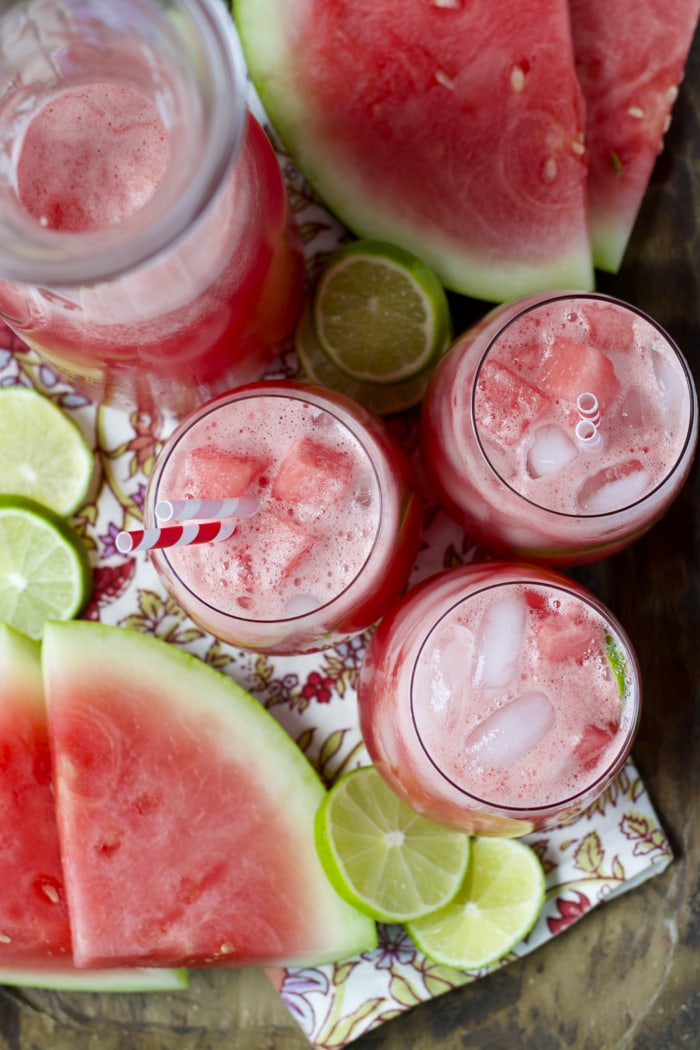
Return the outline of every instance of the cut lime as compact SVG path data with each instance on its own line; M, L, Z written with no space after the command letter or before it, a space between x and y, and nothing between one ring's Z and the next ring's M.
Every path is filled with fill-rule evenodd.
M303 372L313 381L346 394L369 410L379 415L387 415L404 411L420 403L423 397L432 372L432 367L402 382L388 386L354 379L335 365L325 353L318 340L311 319L308 304L303 310L295 333L295 348Z
M315 828L317 850L327 876L338 892L359 910L381 922L402 922L427 914L445 905L460 888L468 862L470 841L467 835L435 824L422 817L396 796L373 767L365 767L342 776L329 792L317 813Z
M0 387L0 493L25 496L35 500L63 516L70 516L85 500L93 477L94 463L93 453L79 428L70 417L51 401L31 388L20 386Z
M493 838L473 838L471 848L471 856L466 878L458 893L448 905L431 915L408 923L407 929L416 946L429 958L440 964L464 970L478 970L496 961L510 951L530 932L540 913L544 898L545 884L544 873L538 857L528 845L517 839Z
M92 583L91 570L86 549L80 537L65 520L47 508L27 498L0 496L0 619L31 638L38 639L42 637L45 624L49 619L62 620L71 619L81 611L90 596Z
M451 320L446 294L436 276L420 259L408 252L380 241L359 240L343 246L334 255L324 270L313 294L312 320L320 344L333 364L352 378L361 382L386 385L401 383L423 372L442 352L451 335Z

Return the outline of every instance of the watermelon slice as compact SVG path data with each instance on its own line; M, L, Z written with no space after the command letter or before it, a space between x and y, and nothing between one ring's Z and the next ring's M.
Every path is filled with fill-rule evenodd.
M322 962L351 955L376 945L376 926L338 896L324 875L314 844L313 818L326 790L308 761L277 721L235 682L198 659L158 639L133 631L85 621L48 625L43 642L43 665L52 746L55 757L57 809L75 958L79 966L128 964L216 966Z
M399 3L374 0L332 3L327 0L233 0L233 9L252 81L271 120L298 166L332 210L358 235L391 241L426 260L447 287L483 300L502 301L543 289L593 286L587 219L583 100L575 73L568 6L565 0L502 0L498 3L462 3L455 0L403 0Z
M71 938L54 805L51 759L43 692L39 644L0 623L0 812L2 816L0 851L0 983L69 989L76 991L138 991L181 988L187 985L187 972L139 968L97 972L77 971L72 962Z
M668 125L700 13L700 0L574 0L570 0L576 67L587 104L586 139L589 156L589 206L594 263L598 268L614 273L618 271Z

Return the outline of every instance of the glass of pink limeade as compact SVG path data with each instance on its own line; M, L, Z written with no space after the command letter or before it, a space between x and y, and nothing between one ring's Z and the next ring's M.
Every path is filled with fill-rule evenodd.
M220 639L232 645L278 653L310 652L333 645L371 626L400 597L416 557L421 515L408 461L380 420L347 397L317 386L288 380L251 383L210 401L181 422L162 449L147 487L145 525L158 527L156 510L163 501L242 498L258 509L252 515L237 519L234 533L223 541L153 550L151 555L168 591L193 620Z
M114 0L30 0L8 6L0 22L0 314L62 377L94 399L124 407L184 413L215 393L261 376L293 329L303 293L303 259L277 159L265 134L245 107L245 67L229 12L220 0Z
M697 397L691 374L679 349L659 325L635 307L598 293L537 294L495 309L457 340L432 377L423 405L421 443L438 499L474 538L494 553L557 565L586 563L617 552L650 528L667 509L688 477L697 441Z
M513 562L484 561L444 571L414 587L378 625L360 671L358 694L361 731L371 758L386 781L409 805L433 820L479 835L517 836L568 822L595 800L621 768L631 748L640 713L641 687L636 656L621 626L604 605L580 585L552 569Z

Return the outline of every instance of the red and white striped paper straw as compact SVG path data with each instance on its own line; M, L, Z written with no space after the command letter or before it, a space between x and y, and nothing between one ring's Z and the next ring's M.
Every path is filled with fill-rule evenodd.
M158 528L151 528L118 532L116 539L116 548L122 554L187 545L222 541L230 537L235 530L237 524L235 519L224 519L226 520L171 525Z
M596 428L600 427L601 419L598 400L592 392L587 391L580 394L577 399L577 409L582 420L587 420Z
M231 517L249 517L255 514L259 507L259 501L249 497L239 497L223 499L195 499L163 500L158 503L155 511L157 520L163 522L174 521L190 521L195 519L206 520L218 520Z
M576 435L583 448L592 449L599 447L602 441L599 429L590 419L580 419L575 428Z

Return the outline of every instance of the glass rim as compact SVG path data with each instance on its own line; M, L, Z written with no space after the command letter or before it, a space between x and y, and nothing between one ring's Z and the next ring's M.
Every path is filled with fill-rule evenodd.
M613 520L635 508L643 506L667 486L686 457L692 443L698 414L697 395L691 371L683 353L671 335L653 318L642 309L619 298L605 293L580 291L563 291L550 294L534 303L528 297L515 315L499 326L498 330L489 340L481 354L475 371L469 406L471 425L480 454L490 470L500 483L520 501L553 518L575 521L581 519L588 521ZM688 425L679 453L662 478L650 489L637 499L612 510L596 512L565 511L544 505L527 496L502 476L489 454L482 439L476 413L476 398L480 374L493 347L509 328L525 316L556 302L573 299L602 301L632 312L656 330L666 343L680 365L688 393Z
M155 466L152 481L148 488L147 503L149 509L158 503L158 490L167 462L174 453L181 439L187 436L191 427L198 425L208 416L237 401L265 398L289 399L314 404L336 420L360 448L371 471L378 503L377 523L370 548L360 566L345 586L326 601L310 610L290 616L265 619L258 617L249 617L225 611L205 599L183 579L172 562L168 548L150 552L157 564L161 559L178 583L199 605L230 623L267 626L301 625L312 620L325 610L330 608L352 589L375 555L379 544L384 518L384 497L377 467L364 439L351 424L352 420L341 416L342 408L326 400L324 390L310 386L288 388L281 385L282 381L258 381L237 390L227 392L212 399L183 420L169 438Z
M631 750L639 725L642 699L641 672L637 656L627 632L614 614L590 591L578 584L572 585L562 578L535 579L519 574L516 567L507 579L479 584L473 591L454 600L435 618L431 618L430 627L423 635L411 668L409 695L410 716L415 736L424 755L439 777L464 799L474 804L478 811L521 819L529 817L540 818L563 811L590 796L594 800L598 784L602 791L623 766ZM414 690L417 667L430 638L439 627L457 608L486 591L509 588L520 585L561 591L585 604L604 620L624 650L631 673L631 688L623 700L623 709L628 715L624 738L611 761L578 791L546 804L534 805L506 805L469 791L448 775L431 753L421 733L415 711ZM505 562L495 561L491 563L495 568L506 566ZM442 575L446 577L452 570L446 570Z
M246 122L246 78L244 57L232 20L219 0L171 0L171 5L188 14L207 58L205 73L211 88L212 104L205 148L198 156L192 177L182 192L157 213L154 204L158 194L124 221L104 229L80 232L45 229L19 207L11 236L0 238L0 274L3 280L65 288L107 280L149 262L176 244L204 216L240 154ZM147 15L166 17L162 5L151 0L119 0L121 4ZM90 5L98 18L102 8L100 0L80 0L82 6ZM145 220L148 228L140 229Z

